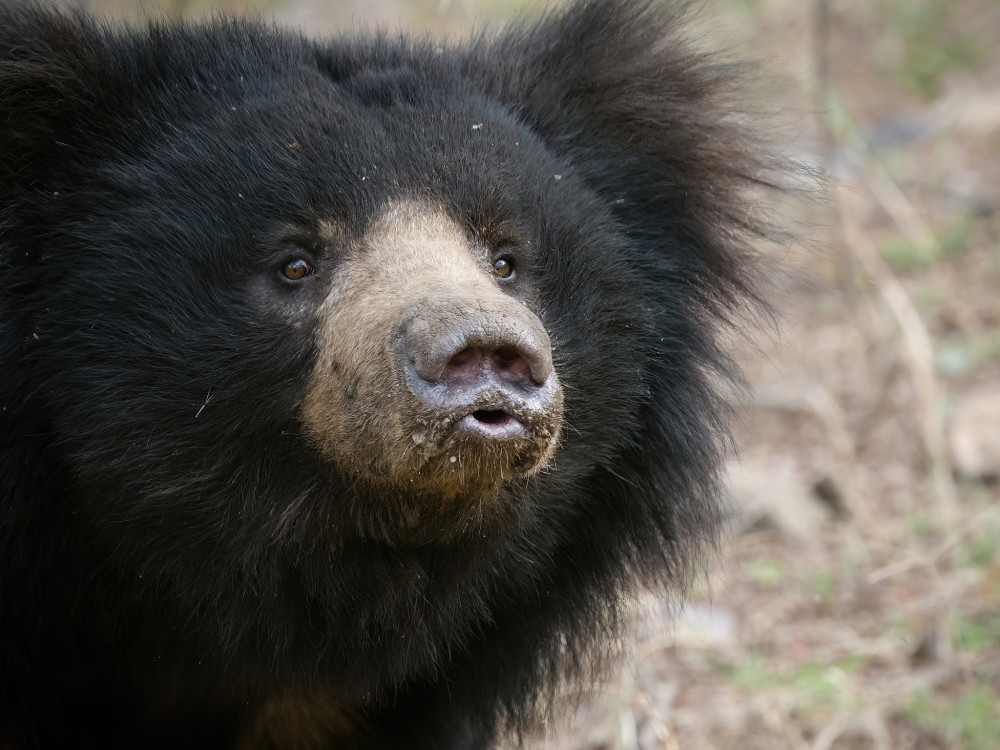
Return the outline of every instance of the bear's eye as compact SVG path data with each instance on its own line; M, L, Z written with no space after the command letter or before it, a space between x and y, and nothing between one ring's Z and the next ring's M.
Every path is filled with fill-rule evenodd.
M314 266L306 259L299 257L287 261L282 267L280 272L283 278L292 281L297 281L311 275L315 272Z
M514 265L512 259L506 256L502 256L493 262L493 273L499 278L504 279L509 279L513 277L514 273Z

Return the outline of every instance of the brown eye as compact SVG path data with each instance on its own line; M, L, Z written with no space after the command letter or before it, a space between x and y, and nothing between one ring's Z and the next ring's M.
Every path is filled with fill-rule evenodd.
M506 257L500 257L493 263L494 274L498 277L504 279L508 279L512 277L514 272L514 268L512 260Z
M302 258L295 258L282 265L281 273L284 278L293 281L298 281L314 273L314 268L310 262Z

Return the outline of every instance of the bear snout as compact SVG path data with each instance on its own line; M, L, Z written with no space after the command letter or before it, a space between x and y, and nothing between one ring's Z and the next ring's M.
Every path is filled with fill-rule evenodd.
M458 430L486 440L500 440L523 436L532 426L556 417L560 401L560 388L553 366L549 338L538 318L506 297L500 297L491 305L484 305L483 300L469 300L467 305L453 299L445 305L423 310L421 314L411 317L403 338L401 358L408 373L410 390L426 409L452 424Z
M422 312L410 318L404 334L404 354L421 380L434 384L442 380L458 383L467 383L488 374L517 388L530 388L532 384L542 386L553 371L550 340L539 319L512 300L498 295L498 299L486 304L481 300L448 300L446 305L427 304Z

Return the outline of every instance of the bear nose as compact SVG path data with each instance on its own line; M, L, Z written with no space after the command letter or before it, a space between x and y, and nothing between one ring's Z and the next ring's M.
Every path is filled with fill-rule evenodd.
M471 384L489 374L500 382L523 388L543 384L552 372L551 355L548 346L521 332L507 340L502 333L486 330L486 326L473 326L471 330L448 331L426 342L408 341L408 349L417 374L428 383L443 381L456 384Z
M548 336L537 317L517 303L509 301L495 309L484 308L481 299L475 304L452 299L443 305L431 305L410 319L404 334L403 347L413 370L423 384L463 390L490 385L522 391L530 391L546 383L553 372L551 349Z
M471 346L460 351L450 358L441 371L439 379L457 382L472 382L485 370L493 372L498 379L517 385L526 384L528 380L535 380L531 364L516 346L502 346L492 351L479 346ZM535 369L541 376L545 371L545 363L536 363ZM544 377L539 381L534 381L540 384L544 381Z

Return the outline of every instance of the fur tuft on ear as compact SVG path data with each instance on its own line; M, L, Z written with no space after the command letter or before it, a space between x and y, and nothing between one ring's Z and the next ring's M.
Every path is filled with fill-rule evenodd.
M638 241L675 249L678 269L701 295L698 301L717 314L748 299L755 299L753 253L748 253L747 241L754 236L774 236L764 211L756 210L760 189L777 188L789 165L748 125L753 108L746 100L748 65L723 60L691 39L690 24L684 22L694 4L686 0L583 0L548 16L542 23L515 28L493 42L493 48L481 59L519 61L518 67L490 68L483 62L482 77L555 151L561 153L593 188L606 197L625 228L642 227Z
M13 4L0 6L0 155L0 197L41 181L62 163L72 159L73 151L86 146L94 134L88 131L89 114L116 88L104 71L103 31L83 14L41 12L33 5Z

